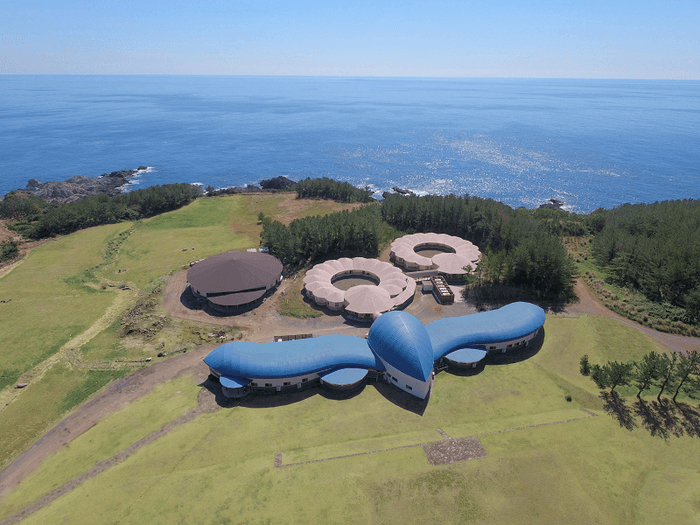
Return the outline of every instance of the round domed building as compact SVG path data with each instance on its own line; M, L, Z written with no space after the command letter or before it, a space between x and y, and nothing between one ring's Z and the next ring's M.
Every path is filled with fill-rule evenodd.
M280 261L269 254L257 252L242 252L232 251L205 259L196 263L187 273L187 280L195 296L208 302L211 307L224 313L234 313L239 310L252 306L258 301L269 291L275 288L282 280L282 265Z
M424 326L417 317L403 311L390 311L380 316L371 327L367 339L345 334L324 335L316 338L266 343L236 341L224 344L211 352L204 360L213 376L221 382L223 394L228 397L241 397L253 392L292 392L319 383L330 388L339 389L354 388L364 383L366 377L381 378L398 388L421 399L427 398L434 383L434 363L458 368L475 367L489 353L502 353L524 349L541 333L546 313L536 305L518 302L491 311L457 317L439 319Z
M433 380L433 366L434 360L433 349L430 337L426 329L419 319L409 313L401 311L391 311L379 317L373 324L369 332L367 342L370 348L377 356L385 367L387 378L396 386L422 399L426 397L431 388Z

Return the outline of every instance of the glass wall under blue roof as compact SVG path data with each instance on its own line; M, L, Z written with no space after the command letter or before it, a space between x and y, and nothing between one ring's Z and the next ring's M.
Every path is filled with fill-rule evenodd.
M433 353L433 359L437 360L456 349L490 344L518 339L532 333L541 327L545 321L545 312L539 307L530 303L518 302L510 304L499 309L471 315L440 319L430 323L425 327L432 343Z

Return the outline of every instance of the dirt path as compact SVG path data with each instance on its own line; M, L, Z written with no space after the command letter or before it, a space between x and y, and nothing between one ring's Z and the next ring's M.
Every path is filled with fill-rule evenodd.
M622 322L639 330L651 337L672 351L677 351L686 353L695 350L700 350L700 339L669 334L657 331L640 325L611 311L604 306L593 296L588 288L582 280L578 279L576 285L576 294L579 298L579 302L570 306L565 309L565 313L578 314L587 314L604 316L612 318Z
M0 471L0 500L11 489L20 483L24 478L35 470L43 460L56 452L96 424L102 418L123 408L153 390L156 385L183 374L194 373L198 379L205 380L208 375L208 369L202 360L215 346L209 346L196 349L145 368L128 377L118 381L101 394L66 417L20 456Z

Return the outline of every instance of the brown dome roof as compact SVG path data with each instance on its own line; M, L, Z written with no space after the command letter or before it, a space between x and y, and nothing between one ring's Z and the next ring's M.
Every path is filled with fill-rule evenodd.
M229 252L208 258L195 264L188 272L187 280L198 294L205 296L213 303L228 306L234 306L250 303L263 295L267 289L275 285L282 272L282 265L279 260L268 254L256 252Z

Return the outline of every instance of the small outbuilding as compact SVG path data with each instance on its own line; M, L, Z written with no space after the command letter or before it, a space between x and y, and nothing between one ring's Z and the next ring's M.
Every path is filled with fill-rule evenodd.
M198 262L187 272L187 280L195 296L207 301L214 309L227 313L233 313L240 309L252 306L271 290L275 288L282 280L282 263L273 256L265 253L231 251Z

